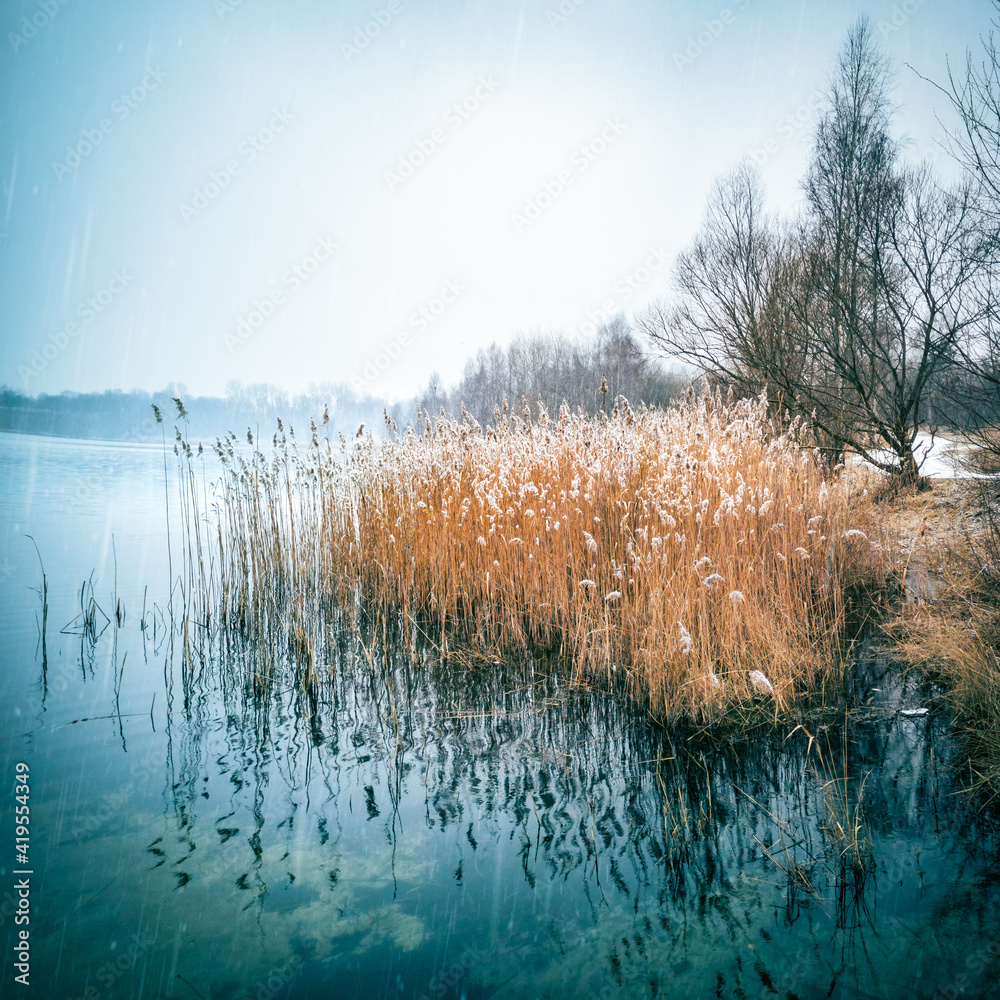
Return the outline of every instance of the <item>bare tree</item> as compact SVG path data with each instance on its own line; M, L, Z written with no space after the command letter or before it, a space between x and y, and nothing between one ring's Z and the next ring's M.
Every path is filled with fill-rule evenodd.
M865 17L850 32L839 58L815 133L813 152L805 182L806 208L800 220L783 224L765 215L759 177L745 164L715 187L702 233L678 262L674 276L682 296L679 306L651 310L641 325L651 340L748 392L767 391L770 398L810 418L820 444L836 457L849 448L884 470L915 479L920 457L914 451L930 379L954 360L960 340L982 324L984 299L975 292L982 276L981 205L972 184L943 191L927 171L908 171L899 166L900 148L892 136L891 70Z
M977 285L983 309L983 321L963 338L961 356L969 372L957 384L957 400L974 415L973 434L992 468L1000 469L1000 323L998 319L998 295L1000 291L1000 48L995 31L1000 31L1000 0L993 0L997 17L989 34L981 39L983 50L978 62L970 50L966 53L964 75L956 76L949 65L947 87L935 84L949 99L958 116L960 127L949 131L951 152L979 187L982 214L980 252L984 266Z
M947 87L934 84L949 99L960 120L960 129L947 129L953 155L983 187L988 195L994 219L1000 214L1000 50L993 30L982 40L983 50L981 62L977 62L970 49L966 54L964 75L956 76L949 64ZM1000 0L992 0L998 18L992 23L995 30L1000 31Z
M975 445L978 468L994 474L1000 472L1000 315L998 297L1000 290L1000 44L995 33L1000 31L1000 0L994 0L995 19L990 33L982 40L982 55L978 60L967 50L963 75L956 76L949 65L947 87L934 84L948 97L959 118L959 128L949 132L951 152L978 186L982 201L980 256L984 266L977 285L983 309L981 324L971 329L961 344L962 376L952 382L953 400L973 416L968 432ZM1000 481L995 475L976 482L987 529L980 554L985 578L1000 586Z
M808 340L796 334L792 287L799 285L802 260L794 237L764 212L764 194L757 168L745 160L731 174L716 182L711 194L703 227L690 248L679 256L673 276L681 297L675 305L654 304L639 321L639 329L662 351L682 357L717 381L728 384L751 396L765 392L778 408L804 384L809 352Z

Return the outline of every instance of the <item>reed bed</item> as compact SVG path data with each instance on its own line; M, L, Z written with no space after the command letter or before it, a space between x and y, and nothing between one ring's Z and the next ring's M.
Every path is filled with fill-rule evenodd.
M556 656L577 684L621 683L657 717L705 720L756 701L779 713L840 679L850 593L885 581L887 562L871 528L870 505L843 477L829 474L797 420L777 434L769 422L766 399L731 402L706 394L665 410L635 410L621 397L610 415L582 415L497 411L495 425L484 430L472 419L418 418L418 427L384 440L362 434L337 446L314 424L304 446L280 425L267 454L257 445L247 458L234 434L215 445L224 473L209 511L188 509L183 519L192 613L221 625L220 634L258 640L265 649L280 632L295 652L308 682L319 670L316 630L331 614L365 627L386 644L430 642L459 669L515 656ZM194 505L196 476L189 472L181 504Z

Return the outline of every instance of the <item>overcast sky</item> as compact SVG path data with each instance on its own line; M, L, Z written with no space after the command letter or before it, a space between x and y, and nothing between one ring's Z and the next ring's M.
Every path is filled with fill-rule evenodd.
M913 0L871 3L762 0L635 2L624 0L364 0L189 0L142 4L120 0L32 0L4 3L0 15L0 291L2 295L0 382L31 393L163 387L173 381L196 393L222 393L228 380L273 382L295 392L314 382L342 380L390 397L413 393L435 369L450 383L476 349L521 331L586 331L618 310L631 314L668 288L670 262L698 228L711 180L753 152L776 205L795 206L816 106L845 35L860 12L870 15L898 69L899 130L912 138L912 153L951 166L935 144L947 103L904 64L939 81L990 26L987 0Z

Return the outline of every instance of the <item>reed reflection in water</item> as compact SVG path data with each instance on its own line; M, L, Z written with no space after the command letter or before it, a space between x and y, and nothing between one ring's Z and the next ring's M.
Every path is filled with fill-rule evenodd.
M564 690L555 665L541 661L484 672L441 660L433 649L383 654L375 637L329 627L316 656L330 667L297 684L294 654L246 649L241 656L189 665L176 656L168 729L142 742L126 740L119 757L167 763L139 775L128 810L84 835L88 855L142 855L141 874L114 907L118 924L160 932L144 960L161 984L189 982L205 997L242 997L274 975L287 996L343 995L416 997L793 996L931 995L967 971L968 942L987 944L1000 919L995 892L995 836L987 821L961 809L942 722L862 710L815 729L766 730L725 739L692 729L665 730L643 718L614 690ZM99 906L76 912L65 937L88 941L109 918ZM988 964L979 975L983 990L997 971ZM151 791L156 784L164 807L158 815Z

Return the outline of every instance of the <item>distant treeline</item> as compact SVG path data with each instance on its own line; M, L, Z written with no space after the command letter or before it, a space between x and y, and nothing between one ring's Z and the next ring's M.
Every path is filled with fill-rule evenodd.
M386 401L372 397L358 398L349 387L325 384L295 396L268 384L243 385L231 381L224 397L187 395L183 386L171 385L159 392L109 390L105 392L26 396L9 387L0 387L0 430L41 435L134 442L161 441L161 429L155 421L152 403L161 410L169 439L178 415L174 397L181 399L187 412L187 433L190 440L209 441L231 430L242 436L250 429L270 437L278 416L292 426L300 437L308 436L310 418L320 420L326 406L335 430L355 432L361 423L380 427Z
M492 425L505 402L519 414L523 399L535 407L540 400L553 417L565 401L573 412L610 412L618 395L626 397L632 405L664 406L685 392L692 378L667 370L659 359L649 356L624 319L619 317L604 325L590 340L578 341L561 334L520 336L505 348L495 343L468 360L461 380L452 389L445 389L436 375L417 400L422 410L436 416L442 407L450 414L458 414L462 406L484 426Z
M319 422L327 410L332 431L352 435L363 424L377 434L384 430L386 412L401 429L414 421L417 406L433 417L443 408L448 415L459 415L463 404L484 426L494 423L494 410L502 410L505 401L519 412L525 399L535 408L539 400L554 415L563 401L587 413L611 409L619 393L635 404L664 405L686 389L689 380L667 371L646 356L623 319L615 319L589 341L577 342L560 335L520 336L505 348L495 343L468 361L461 382L448 390L435 374L425 390L412 399L392 402L378 396L360 396L346 384L322 383L301 394L291 394L270 384L227 383L225 397L190 396L182 385L170 385L158 392L109 390L104 392L27 396L10 387L0 387L0 430L41 435L140 442L160 441L161 429L155 421L152 403L162 412L168 436L179 415L174 399L181 399L186 410L186 433L189 439L207 442L231 430L243 437L248 428L269 438L279 417L301 438L307 437L311 418Z

